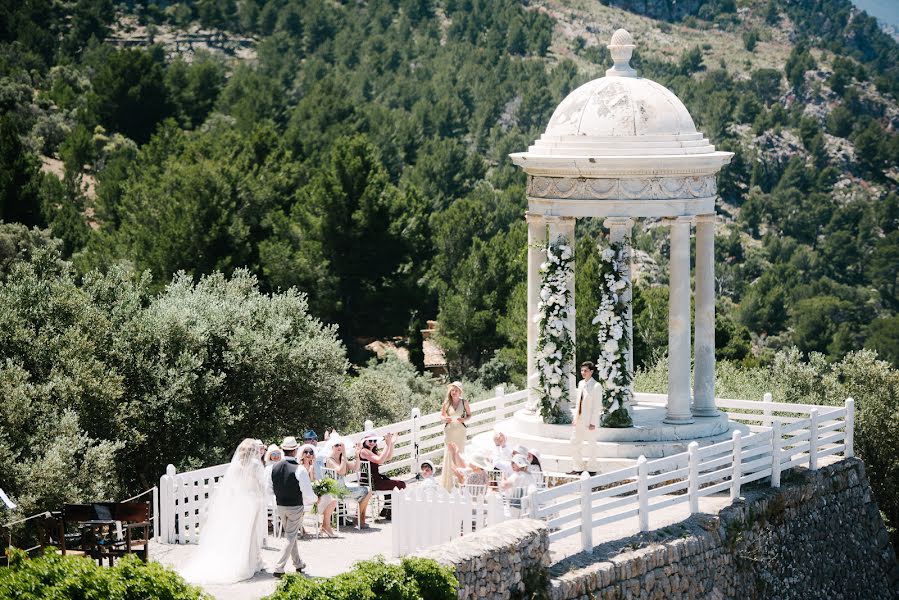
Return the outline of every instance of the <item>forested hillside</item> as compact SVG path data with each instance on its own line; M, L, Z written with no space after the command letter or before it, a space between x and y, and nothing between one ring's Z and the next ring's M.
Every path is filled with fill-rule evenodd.
M0 418L9 427L32 423L28 441L0 439L0 471L27 482L34 467L23 457L56 427L95 462L82 467L110 473L127 490L153 480L168 461L192 464L210 460L251 429L276 436L280 427L358 424L362 402L387 419L432 396L428 381L395 360L366 368L365 343L374 338L401 338L418 364L423 323L436 316L453 373L488 388L501 382L525 383L525 177L506 157L537 139L556 105L574 88L604 73L610 62L605 44L616 27L627 27L637 40L636 68L675 91L713 144L737 154L719 178L721 225L717 236L717 358L745 368L774 369L775 357L812 358L818 372L865 347L899 367L899 46L847 0L693 0L678 3L580 0L216 0L151 2L0 0L0 222L0 391L17 401ZM650 219L636 231L635 352L638 365L650 370L667 351L667 232ZM600 223L578 223L577 274L578 332L587 332L598 301L596 244L605 236ZM290 415L270 423L257 414L286 396L296 399ZM578 361L596 357L595 340L578 338ZM89 490L84 473L61 472L59 480ZM36 507L56 488L29 491ZM165 425L161 440L146 431Z

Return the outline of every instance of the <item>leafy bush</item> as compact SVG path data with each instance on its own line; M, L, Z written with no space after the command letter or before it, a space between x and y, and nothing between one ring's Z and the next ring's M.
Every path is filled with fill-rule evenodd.
M43 600L49 598L67 599L76 598L87 600L143 600L150 598L157 600L203 600L211 598L198 588L189 585L175 572L155 562L145 563L133 555L124 557L112 568L100 567L92 560L81 557L63 556L51 551L37 559L29 559L24 552L12 549L8 551L9 568L0 570L0 597L19 600Z
M265 600L455 600L458 583L451 568L440 565L432 560L417 558L404 558L400 565L389 564L379 557L372 560L357 562L353 570L329 579L309 578L293 575L286 576L273 595L267 596Z

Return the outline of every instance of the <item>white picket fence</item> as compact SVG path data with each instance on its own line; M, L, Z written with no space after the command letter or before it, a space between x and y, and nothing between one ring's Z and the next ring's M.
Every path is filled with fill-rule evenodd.
M506 516L502 497L497 493L475 496L455 488L451 494L442 488L425 490L420 485L404 490L393 491L392 547L394 556L403 556L413 552L446 542L505 520Z
M590 477L585 475L578 481L536 492L530 499L530 516L548 522L551 543L579 533L583 550L593 549L593 528L636 517L640 531L649 531L651 513L680 504L687 504L691 513L699 512L699 498L727 491L732 501L740 496L741 486L768 477L772 487L780 487L781 472L800 464L816 471L821 458L835 454L853 456L854 402L850 397L841 408L771 402L768 394L764 402L722 399L716 400L718 407L728 411L731 419L749 424L750 433L744 436L736 430L730 440L700 448L696 442L690 443L686 452L655 460L640 457L634 466Z
M173 465L169 465L160 480L159 490L160 522L160 540L166 543L197 543L206 506L220 479L224 476L228 463L202 469L179 473ZM365 430L347 435L354 443L371 432L382 435L391 432L398 434L393 458L380 470L385 473L417 473L421 460L441 458L444 448L444 424L438 411L422 416L418 408L413 408L407 420L374 428L370 420L366 422ZM496 387L496 396L482 401L471 403L472 417L469 421L466 433L469 438L493 428L495 424L508 418L517 410L524 407L527 397L527 390L506 394L504 387Z

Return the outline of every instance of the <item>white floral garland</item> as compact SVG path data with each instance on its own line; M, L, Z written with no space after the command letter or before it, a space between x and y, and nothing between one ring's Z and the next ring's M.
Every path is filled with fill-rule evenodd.
M626 365L629 340L625 334L627 305L624 301L624 297L632 285L622 269L627 263L628 257L627 253L628 241L621 243L615 243L601 252L600 275L602 294L599 308L592 323L599 326L597 337L600 349L600 354L596 361L596 376L603 390L604 417L625 406L631 398L632 394L630 387L632 375Z
M540 266L541 280L540 298L534 320L539 326L536 354L536 366L539 376L540 413L545 423L570 423L570 414L561 407L574 367L574 345L571 332L566 323L574 311L569 285L574 275L572 265L574 258L573 250L560 235L555 241L545 245L546 261Z

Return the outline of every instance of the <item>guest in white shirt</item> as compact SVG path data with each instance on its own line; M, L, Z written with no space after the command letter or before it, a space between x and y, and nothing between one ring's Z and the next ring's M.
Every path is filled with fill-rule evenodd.
M421 462L420 466L421 484L424 490L430 489L437 490L442 488L434 475L435 471L432 461L426 460Z
M493 437L494 447L492 453L492 464L495 469L506 475L511 475L511 469L512 451L507 444L507 440L505 434L500 431L494 431Z

